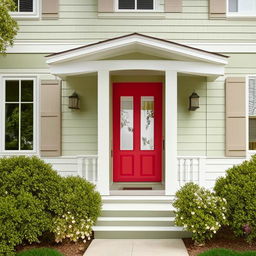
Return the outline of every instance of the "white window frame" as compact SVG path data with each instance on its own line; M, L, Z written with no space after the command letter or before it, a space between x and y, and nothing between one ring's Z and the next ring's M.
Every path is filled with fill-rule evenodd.
M11 16L16 19L39 19L40 17L41 4L41 0L33 0L33 12L11 12Z
M226 0L227 17L234 18L256 18L256 11L254 12L239 12L239 9L238 12L229 12L229 0Z
M153 9L144 9L146 10L141 9L137 9L137 0L135 0L135 9L119 9L119 0L115 0L115 11L118 12L156 12L156 1L158 0L153 0Z
M247 156L249 157L255 154L256 154L256 150L250 150L249 147L249 80L253 78L254 79L256 80L256 74L250 74L252 75L247 75L246 80L246 127L246 140Z
M3 75L1 79L0 86L0 118L1 122L0 129L0 155L39 155L39 103L38 105L39 99L39 91L38 87L39 83L39 79L38 76L32 75ZM6 106L5 97L5 82L8 80L33 80L34 84L33 91L33 142L33 150L5 150L5 104Z

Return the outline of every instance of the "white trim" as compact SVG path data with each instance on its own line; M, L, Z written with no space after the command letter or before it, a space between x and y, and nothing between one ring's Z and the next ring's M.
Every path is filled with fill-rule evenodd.
M98 105L98 171L98 188L102 196L103 195L109 195L109 189L110 185L109 181L110 177L110 155L111 157L110 150L110 75L109 71L105 70L98 71L98 99L97 97Z
M40 0L33 0L33 12L12 12L10 13L12 17L18 20L33 19L38 19L40 18L41 2Z
M30 41L24 42L16 41L14 46L7 49L7 53L42 53L49 54L68 50L83 46L85 45L81 43L59 42L48 42ZM191 42L182 42L182 44L204 50L206 51L224 53L256 53L256 43L205 43L201 42L197 43Z
M123 52L124 50L128 50L131 52L135 50L143 52L143 50L148 49L151 51L164 52L166 58L168 54L174 54L179 55L182 57L203 61L210 63L219 64L227 64L228 62L226 57L207 52L204 52L198 49L189 48L184 45L180 45L170 42L163 41L156 38L149 38L142 35L135 34L120 38L114 39L110 41L100 42L97 44L88 46L83 48L75 49L71 51L60 53L59 54L47 57L47 64L56 64L61 62L65 62L79 59L84 58L88 60L96 60L101 59L112 54L116 54L118 51Z
M81 74L97 72L101 70L117 71L120 70L157 70L155 71L175 70L178 72L198 75L217 76L224 75L224 65L219 65L201 62L170 61L162 60L127 60L95 61L83 61L79 61L66 62L53 65L50 65L50 72L55 75L63 77L70 75L77 75Z
M33 80L33 86L34 84L33 91L33 144L33 150L15 150L11 151L9 150L5 150L5 132L4 125L1 125L0 130L0 154L3 155L38 155L39 149L38 151L39 131L39 102L39 79L37 75L27 75L21 74L21 75L16 73L15 75L5 74L0 76L0 90L2 97L0 95L0 119L2 124L5 124L5 89L5 81L8 80L19 80L19 81L28 79L29 80Z
M133 9L119 9L119 0L115 0L115 12L133 12L134 14L134 12L138 13L136 12L140 13L143 12L141 13L146 12L155 12L156 10L156 0L153 0L153 9L137 9L137 1L139 0L135 0L135 8Z
M170 70L166 70L165 75L165 195L173 195L177 192L178 184L177 150L177 115L178 111L177 100L177 91L178 87L177 82L177 72Z

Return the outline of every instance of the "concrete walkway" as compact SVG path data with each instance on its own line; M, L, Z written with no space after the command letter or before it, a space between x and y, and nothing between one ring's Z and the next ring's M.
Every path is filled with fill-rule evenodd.
M135 240L129 239L94 239L91 244L83 256L188 256L188 254L184 244L181 239L158 239L154 240L150 239L133 239Z

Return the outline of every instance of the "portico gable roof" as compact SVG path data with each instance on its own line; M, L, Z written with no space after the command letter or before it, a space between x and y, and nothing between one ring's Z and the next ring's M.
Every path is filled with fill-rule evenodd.
M197 61L220 65L226 65L228 62L228 57L224 55L210 52L196 48L170 41L150 36L137 33L133 33L128 35L118 37L90 44L77 48L53 54L46 56L48 65L51 65L74 61L79 59L95 61L127 53L138 52L150 54L168 59L172 59L184 61Z

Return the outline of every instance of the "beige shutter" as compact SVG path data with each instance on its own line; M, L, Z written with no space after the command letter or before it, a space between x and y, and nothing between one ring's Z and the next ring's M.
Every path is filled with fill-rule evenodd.
M59 0L42 0L42 18L45 19L58 19L59 15Z
M246 96L246 87L245 78L231 77L226 79L226 155L233 157L242 157L246 156Z
M165 0L165 12L171 12L175 13L182 12L182 0Z
M56 80L41 80L41 95L40 99L41 107L41 128L40 132L41 136L41 142L40 140L41 145L40 150L41 148L41 156L46 157L53 157L61 155L61 86L60 81Z
M209 0L209 15L210 19L225 19L226 17L226 0Z
M98 12L114 12L114 0L98 0Z

